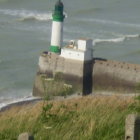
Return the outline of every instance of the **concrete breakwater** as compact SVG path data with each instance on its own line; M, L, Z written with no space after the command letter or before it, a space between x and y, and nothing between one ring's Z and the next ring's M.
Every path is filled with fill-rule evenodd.
M95 58L94 66L93 70L93 74L108 74L114 77L124 80L129 81L135 83L139 83L140 81L140 65L138 64L132 64L124 62L113 61L111 60L101 59Z
M40 95L44 95L46 91L49 92L53 92L53 89L55 89L54 92L58 91L59 88L61 88L60 91L61 92L69 92L69 89L71 92L82 93L87 94L92 92L92 75L93 61L85 61L87 62L79 61L75 61L68 59L66 59L56 54L52 53L44 53L40 56L39 61L39 69L36 76L33 91L33 95L35 96ZM62 88L64 91L62 91L61 90Z
M94 89L96 89L98 85L101 88L108 90L118 90L118 91L122 89L124 93L126 90L126 93L131 92L139 92L140 90L140 65L138 64L132 64L124 62L115 61L103 59L94 58L93 73Z
M48 94L53 94L52 92L60 91L61 92L72 92L81 93L85 95L92 93L94 88L96 90L97 84L101 89L105 84L106 86L107 90L109 86L113 88L119 86L130 89L133 86L137 85L140 81L140 65L136 64L130 64L128 63L109 60L96 58L90 61L79 61L68 59L65 58L53 53L47 52L43 52L45 53L42 53L39 59L39 67L38 71L36 75L33 91L33 95L36 96L42 96Z

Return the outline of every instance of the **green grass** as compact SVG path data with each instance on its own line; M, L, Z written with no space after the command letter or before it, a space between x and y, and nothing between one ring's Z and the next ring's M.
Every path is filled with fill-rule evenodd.
M0 140L16 140L19 134L23 132L31 132L35 136L35 140L123 140L125 132L125 119L127 115L131 113L140 112L140 105L139 98L135 99L135 100L127 97L127 99L115 96L110 97L85 97L77 99L61 101L46 101L42 103L39 103L33 106L29 105L24 106L20 107L15 107L0 114Z

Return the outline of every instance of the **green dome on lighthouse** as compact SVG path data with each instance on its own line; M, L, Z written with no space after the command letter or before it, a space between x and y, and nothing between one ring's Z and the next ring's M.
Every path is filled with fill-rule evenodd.
M61 0L58 0L55 5L56 9L58 7L63 7L63 2L62 4Z
M63 13L63 11L64 7L62 2L60 1L62 0L58 0L55 5L55 9L53 15L53 21L62 21L62 23L65 17Z

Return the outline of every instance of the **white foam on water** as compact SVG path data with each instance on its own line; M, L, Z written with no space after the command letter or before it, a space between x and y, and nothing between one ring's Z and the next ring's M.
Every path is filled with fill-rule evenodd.
M124 35L126 39L127 38L140 38L140 34L136 34L132 35Z
M16 98L7 98L1 97L0 100L0 110L1 110L6 107L11 105L14 104L26 101L30 101L40 99L42 98L30 96L25 96L27 97L20 98L14 99Z
M24 10L18 10L4 9L0 9L0 13L2 13L6 15L16 16L20 18L17 20L22 21L27 21L32 20L45 21L52 20L52 13L51 11L45 12L32 11L23 9ZM67 13L64 12L65 17L67 18Z
M34 20L47 21L52 19L52 12L42 13L40 13L36 11L22 10L18 10L4 9L0 9L0 13L2 13L6 15L16 16L20 18L19 20L23 21L26 20Z
M99 43L105 43L103 42L114 43L119 43L124 41L128 39L139 38L140 38L140 35L139 34L135 34L133 35L120 35L120 37L111 39L95 39L93 40L93 44L94 46Z
M123 37L121 38L108 39L95 39L94 42L95 44L105 42L111 42L115 43L122 42L125 40L125 37Z

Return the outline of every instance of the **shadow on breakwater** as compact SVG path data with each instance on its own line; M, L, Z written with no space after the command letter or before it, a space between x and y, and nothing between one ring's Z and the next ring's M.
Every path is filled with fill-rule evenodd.
M81 87L83 87L82 91L83 95L87 95L92 93L93 83L93 78L92 77L94 64L93 61L88 61L90 62L84 62L83 71L83 86Z

